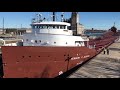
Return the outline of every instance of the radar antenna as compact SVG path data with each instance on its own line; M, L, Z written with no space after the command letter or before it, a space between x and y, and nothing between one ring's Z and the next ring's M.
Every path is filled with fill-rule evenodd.
M61 17L61 22L65 21L64 20L64 12L62 12Z

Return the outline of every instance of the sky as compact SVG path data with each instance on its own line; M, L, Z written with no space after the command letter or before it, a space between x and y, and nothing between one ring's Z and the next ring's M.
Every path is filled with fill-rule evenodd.
M111 26L113 26L115 21L116 25L116 26L119 30L120 28L120 12L79 12L79 17L80 15L79 19L80 23L84 25L85 29L89 29L93 28L98 29L102 29L107 30L111 28ZM52 12L0 12L0 28L2 28L3 26L3 17L4 19L4 27L6 28L21 28L21 26L25 28L30 28L31 21L32 17L33 19L37 13L41 13L43 17L45 17L49 20L51 20L50 15L51 17ZM64 17L67 19L71 17L71 12L64 12ZM63 13L61 12L56 12L57 18L57 20L60 20L60 15Z

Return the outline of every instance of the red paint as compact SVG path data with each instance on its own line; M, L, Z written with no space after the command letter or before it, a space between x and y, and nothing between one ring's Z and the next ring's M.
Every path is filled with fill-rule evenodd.
M99 53L103 48L103 47L107 47L108 45L112 44L117 37L115 36L111 36L114 34L110 32L104 35L103 38L92 40L90 40L89 44L93 46L95 44L96 44L95 48L91 49L90 49L86 47L53 47L31 46L24 46L20 47L20 46L15 47L9 46L3 46L2 49L2 59L4 64L3 66L4 78L52 78L58 76L60 73L65 72L76 66L81 63L82 63Z
M93 49L89 49L85 47L35 47L31 46L31 47L26 46L22 47L18 47L6 46L7 47L2 47L3 63L7 63L6 64L3 68L4 72L4 77L7 78L22 78L27 77L31 78L38 77L53 77L58 76L59 72L61 71L65 72L70 69L76 66L76 64L83 60L83 62L88 58L82 58L75 60L71 60L70 57L76 57L77 55L79 56L86 55L90 55L91 57L91 51L93 56L97 52ZM85 53L83 52L88 51L90 52Z

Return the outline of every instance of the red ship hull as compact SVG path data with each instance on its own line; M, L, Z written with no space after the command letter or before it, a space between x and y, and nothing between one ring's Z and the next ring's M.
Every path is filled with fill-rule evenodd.
M32 46L15 46L17 47L11 46L3 46L2 49L2 59L0 63L0 73L0 77L7 78L52 78L57 76L77 66L77 65L82 63L96 55L100 52L101 52L103 48L108 46L114 42L118 37L119 36L114 36L114 34L113 32L109 32L105 34L104 35L104 36L99 39L99 38L92 40L89 41L89 45L90 45L94 46L95 43L95 46L95 47L91 49L87 47L58 47ZM2 75L1 73L2 71L3 73Z
M2 57L4 65L3 66L4 78L48 78L55 77L61 74L82 63L97 54L95 49L90 49L86 47L31 47L33 46L15 47L9 46L7 47L2 47Z

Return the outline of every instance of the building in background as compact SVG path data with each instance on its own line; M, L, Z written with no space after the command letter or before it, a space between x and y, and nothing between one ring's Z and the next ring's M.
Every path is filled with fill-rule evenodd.
M84 26L83 25L79 23L79 16L78 12L72 12L71 19L71 29L73 30L73 34L76 35L82 35L84 31Z
M4 34L19 35L23 35L25 33L31 33L32 29L31 31L31 28L5 28L4 30ZM3 34L3 30L4 29L0 28L0 34Z

